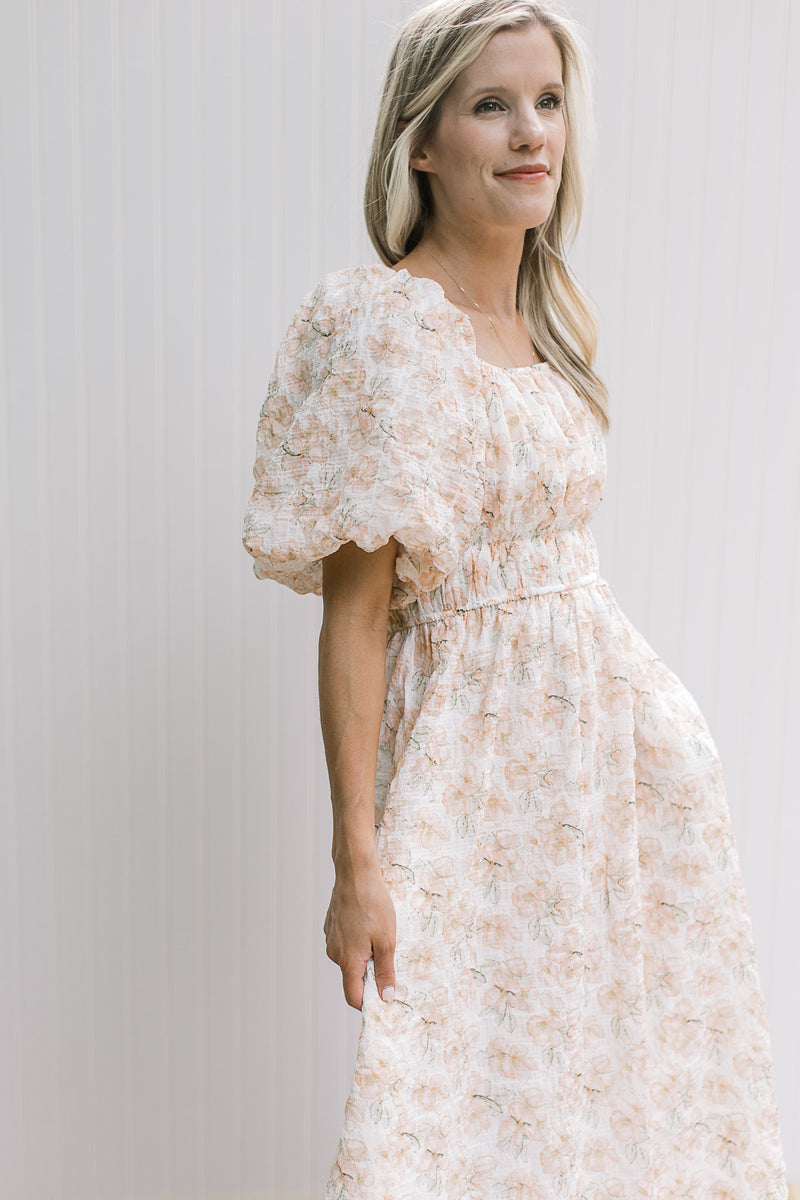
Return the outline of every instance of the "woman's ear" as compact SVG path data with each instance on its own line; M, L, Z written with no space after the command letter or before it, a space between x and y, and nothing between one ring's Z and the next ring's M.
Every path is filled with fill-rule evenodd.
M414 169L424 172L430 172L433 168L432 163L425 146L417 142L409 156L409 165Z
M416 170L425 171L430 171L431 168L427 154L422 150L417 149L417 152L409 156L409 165ZM408 120L398 120L395 129L395 140L399 136L410 123Z
M423 172L431 172L433 169L431 161L427 153L423 149L417 153L409 156L409 165L414 169Z

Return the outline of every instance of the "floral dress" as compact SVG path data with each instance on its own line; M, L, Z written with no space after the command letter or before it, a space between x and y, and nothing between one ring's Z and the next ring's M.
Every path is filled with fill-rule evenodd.
M624 615L601 574L590 520L601 502L606 475L605 441L589 407L549 364L505 370L478 359L471 323L435 282L373 263L328 274L305 299L283 339L258 426L254 487L245 518L243 539L258 578L321 595L322 559L349 540L372 552L394 536L400 545L388 616L385 696L374 790L377 851L397 916L396 1000L384 1004L367 963L358 1056L324 1200L783 1200L787 1196L766 1014L718 751L694 697Z

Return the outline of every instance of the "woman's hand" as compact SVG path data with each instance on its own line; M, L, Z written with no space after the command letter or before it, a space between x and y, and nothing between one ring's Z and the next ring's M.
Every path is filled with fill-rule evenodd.
M395 983L394 956L396 941L396 917L393 904L383 879L378 859L366 866L338 868L324 925L327 956L340 966L346 1002L352 1007L362 1010L365 968L369 958L374 958L376 982L379 994L385 1002L393 1000Z

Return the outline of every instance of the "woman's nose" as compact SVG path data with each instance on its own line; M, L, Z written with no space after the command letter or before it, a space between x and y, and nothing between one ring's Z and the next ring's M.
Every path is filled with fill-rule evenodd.
M533 105L519 110L513 131L514 145L541 145L545 139L545 128L538 111Z

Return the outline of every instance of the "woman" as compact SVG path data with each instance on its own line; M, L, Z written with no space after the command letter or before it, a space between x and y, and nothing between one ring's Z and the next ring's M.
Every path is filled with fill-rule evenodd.
M366 219L381 262L328 274L303 303L285 335L260 420L254 488L243 532L257 575L324 598L319 655L320 707L333 806L335 882L325 924L328 955L340 966L346 1001L362 1011L362 1030L344 1127L325 1197L381 1200L568 1197L572 1200L778 1200L786 1195L765 1011L717 749L695 699L624 616L601 575L589 521L601 501L605 477L606 390L592 368L596 333L588 301L562 257L566 235L577 226L583 193L587 79L586 56L574 23L535 0L443 0L413 15L400 33L387 74L367 184Z

